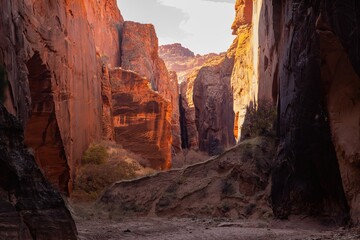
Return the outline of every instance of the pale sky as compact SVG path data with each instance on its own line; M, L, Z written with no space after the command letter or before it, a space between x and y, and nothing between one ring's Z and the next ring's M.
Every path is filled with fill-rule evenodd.
M179 43L193 51L197 54L204 54L212 52L217 53L226 51L230 46L234 38L231 34L231 26L235 16L235 0L117 0L121 12L125 20L129 20L144 23L152 23L155 27L160 45L174 43Z

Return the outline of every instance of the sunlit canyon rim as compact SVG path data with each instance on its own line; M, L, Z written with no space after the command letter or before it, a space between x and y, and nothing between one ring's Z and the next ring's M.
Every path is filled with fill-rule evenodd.
M159 46L154 26L124 20L114 0L44 1L26 0L2 1L0 13L0 191L0 237L5 236L11 239L77 239L76 226L63 198L71 197L83 154L90 144L103 140L116 142L126 150L145 158L145 165L157 170L167 170L185 164L182 157L191 151L205 153L211 160L184 168L166 171L136 180L116 183L106 190L97 202L108 210L115 209L125 215L128 208L133 208L131 214L166 216L195 214L221 217L260 216L267 214L281 219L300 214L317 217L325 217L338 224L359 223L360 217L360 3L355 0L314 1L286 0L237 0L235 6L236 17L232 26L234 41L227 51L219 54L197 55L178 44ZM267 132L259 136L252 136L251 112L262 108L262 104L274 110L273 133ZM262 205L244 212L254 200ZM217 207L225 201L229 209L220 212Z

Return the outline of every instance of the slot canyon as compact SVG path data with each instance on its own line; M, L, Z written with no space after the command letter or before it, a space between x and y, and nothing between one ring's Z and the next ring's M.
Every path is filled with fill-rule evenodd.
M197 54L180 43L162 44L156 25L128 20L121 4L115 0L0 0L0 239L256 239L360 239L360 2L355 0L199 0L195 1L232 5L234 19L232 25L225 26L232 34L233 41L224 52ZM151 1L165 8L170 8L162 1Z

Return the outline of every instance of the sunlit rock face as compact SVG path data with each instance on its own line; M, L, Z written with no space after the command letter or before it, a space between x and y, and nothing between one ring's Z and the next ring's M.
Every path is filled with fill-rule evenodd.
M110 71L110 79L112 90L112 102L115 137L116 142L120 143L126 149L138 154L147 159L150 166L155 169L167 169L171 167L171 163L172 115L171 102L167 101L159 94L151 89L149 80L132 71L124 70L120 68L115 68Z
M124 69L133 71L145 78L148 79L151 89L159 94L165 100L169 102L171 110L170 111L172 126L172 130L167 138L170 144L174 143L171 152L175 153L180 151L180 144L181 140L180 136L179 119L179 106L178 102L179 96L177 80L176 74L169 74L164 62L158 55L158 39L155 32L154 26L150 24L143 24L125 21L122 30L121 53L121 67ZM159 130L164 127L162 125L158 125ZM167 121L167 119L162 119L162 121ZM163 130L168 133L164 128ZM163 118L166 115L162 115Z
M23 127L12 115L8 113L4 106L0 103L0 173L1 177L0 184L0 235L2 239L67 239L73 240L77 239L77 233L74 221L61 196L45 178L38 167L30 150L23 144Z
M163 45L159 47L159 56L163 59L165 63L167 68L171 71L175 71L177 74L180 82L186 81L187 75L198 69L203 65L211 58L216 56L219 54L212 53L201 55L198 54L196 55L190 50L184 47L178 43L174 43L176 44Z
M0 47L1 51L0 64L5 66L7 77L10 82L5 107L21 121L25 128L25 142L36 151L36 158L45 174L55 186L64 192L70 191L68 185L75 176L75 171L83 152L91 142L101 138L101 115L102 103L101 98L100 67L97 56L96 46L104 47L104 51L98 50L99 55L119 52L119 45L116 39L118 30L110 27L110 23L116 26L122 22L122 18L116 7L115 1L106 1L107 5L99 5L98 1L31 1L7 2L2 3L0 27L1 34ZM118 63L117 56L108 59L113 64ZM110 36L102 36L104 28ZM95 19L101 21L96 24Z
M116 0L104 0L100 1L94 0L84 1L85 6L87 15L87 19L89 23L92 34L93 33L95 44L96 49L96 53L101 59L104 62L110 67L119 67L121 64L120 38L121 38L120 32L122 25L124 21L119 9L118 9Z
M359 144L359 92L358 57L354 57L359 50L359 33L358 29L359 19L359 5L351 1L335 1L331 3L321 0L310 2L285 1L273 3L273 28L277 51L279 56L278 71L274 76L274 85L277 85L278 107L278 120L280 143L278 151L277 164L273 175L272 190L272 202L275 215L279 217L286 217L292 213L326 214L339 222L347 221L349 210L353 221L358 221L359 217L358 187L359 179L359 170L357 166L360 151Z
M276 70L277 59L274 46L273 31L271 30L272 22L271 16L272 12L272 8L267 6L266 1L238 0L235 6L236 12L236 16L232 26L233 34L236 35L236 40L231 48L235 53L235 61L231 81L231 85L233 90L235 122L234 134L238 142L241 138L241 127L245 119L247 107L251 104L257 104L258 100L273 101L272 94L272 80Z

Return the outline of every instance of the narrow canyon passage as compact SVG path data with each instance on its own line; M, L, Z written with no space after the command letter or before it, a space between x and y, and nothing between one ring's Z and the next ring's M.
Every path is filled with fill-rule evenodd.
M0 108L0 239L39 240L86 239L247 239L359 239L360 205L360 5L358 0L178 0L108 0L48 1L26 0L10 1L0 0L0 69L4 69L0 82Z

